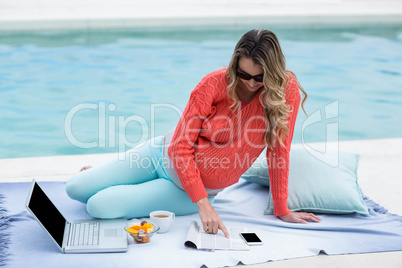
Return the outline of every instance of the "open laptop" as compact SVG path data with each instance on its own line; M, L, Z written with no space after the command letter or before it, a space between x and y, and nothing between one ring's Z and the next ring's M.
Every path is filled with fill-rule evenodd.
M79 220L68 222L44 192L35 180L33 180L31 188L29 192L26 204L27 209L45 230L63 253L83 253L122 252L127 251L127 236L123 229L126 227L126 219L106 220Z

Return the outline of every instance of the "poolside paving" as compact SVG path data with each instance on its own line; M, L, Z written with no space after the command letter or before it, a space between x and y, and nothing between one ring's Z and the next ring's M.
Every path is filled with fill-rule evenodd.
M290 27L334 25L335 26L352 24L357 25L368 24L372 25L402 23L402 1L394 0L384 0L380 1L368 0L252 0L195 0L191 1L177 0L164 1L160 0L149 0L145 1L131 0L71 0L67 1L59 0L0 0L0 31L70 29L88 30L102 28L161 29L175 27L183 27L227 26L232 27L247 26L258 27L258 25L286 25Z

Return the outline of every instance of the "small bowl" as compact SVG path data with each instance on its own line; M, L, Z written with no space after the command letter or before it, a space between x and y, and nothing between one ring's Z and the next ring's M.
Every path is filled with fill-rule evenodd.
M133 226L126 227L125 230L131 236L132 236L135 242L136 243L143 244L141 243L146 243L150 242L150 238L160 229L160 227L153 224L153 231L151 232L145 232L142 230L137 231L139 232L131 231L129 228Z

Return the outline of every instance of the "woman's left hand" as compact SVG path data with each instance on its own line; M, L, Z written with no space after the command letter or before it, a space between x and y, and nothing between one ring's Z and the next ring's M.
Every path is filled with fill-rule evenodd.
M291 212L285 215L279 216L277 217L286 222L295 223L307 224L307 221L318 222L322 221L321 220L320 218L311 213L301 212Z

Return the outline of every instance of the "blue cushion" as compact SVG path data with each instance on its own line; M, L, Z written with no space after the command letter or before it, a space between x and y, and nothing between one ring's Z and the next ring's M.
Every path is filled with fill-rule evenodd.
M292 211L302 211L318 213L343 214L358 212L356 213L368 214L368 209L363 201L358 182L357 169L360 156L356 154L344 152L333 152L326 152L326 157L339 157L339 163L335 168L315 157L303 148L291 149L290 156L289 185L288 208ZM256 162L242 177L246 180L259 183L266 186L269 185L269 178L267 166L263 167L262 163L266 160L265 149ZM272 195L270 192L267 207L263 214L274 214ZM260 164L256 164L258 160Z
M253 164L241 177L246 180L250 182L261 184L261 185L269 187L270 183L268 169L266 158L266 150L264 150L261 154L256 160Z

